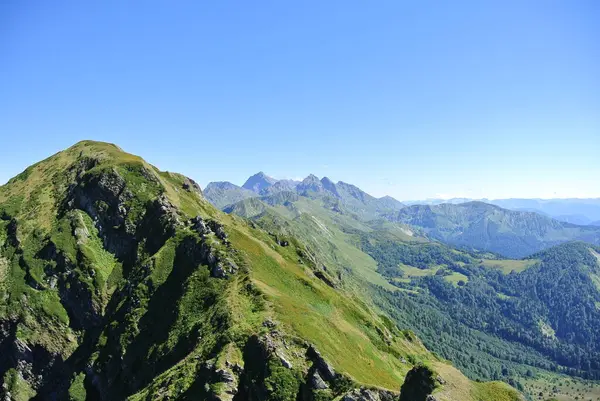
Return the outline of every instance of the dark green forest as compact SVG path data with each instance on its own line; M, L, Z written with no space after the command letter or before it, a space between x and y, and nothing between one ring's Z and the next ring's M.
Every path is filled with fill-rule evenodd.
M600 379L600 295L594 281L599 272L598 263L590 245L582 243L563 244L530 257L540 261L524 271L505 274L500 270L482 266L474 255L460 254L440 244L394 244L388 241L363 241L363 249L377 260L381 272L391 278L403 276L399 264L414 266L424 269L434 265L443 265L446 269L460 272L468 277L468 281L453 285L440 274L413 278L408 282L391 281L402 290L393 293L379 289L377 298L382 307L396 319L400 326L413 328L429 348L458 364L470 377L482 379L505 379L512 376L533 375L530 366L590 379Z

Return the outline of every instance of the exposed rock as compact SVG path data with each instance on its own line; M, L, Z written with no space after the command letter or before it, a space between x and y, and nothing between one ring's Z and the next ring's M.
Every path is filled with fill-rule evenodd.
M210 228L220 240L224 240L227 238L227 234L224 230L223 225L213 220L208 220L207 223Z
M446 383L446 381L439 375L436 376L436 381L441 385L445 385Z
M355 389L351 391L342 398L342 401L392 401L396 400L397 395L389 391L381 390L377 390L371 389L362 388L358 389Z
M202 236L209 234L211 231L210 229L204 221L200 216L198 216L191 219L190 222L193 230L197 232Z
M318 390L328 389L330 387L329 386L323 379L320 375L318 371L316 369L310 377L310 383L312 388Z
M327 285L334 289L336 288L336 284L323 272L318 270L314 272L314 275L322 281Z
M185 190L189 192L194 191L200 194L202 194L201 188L200 187L195 181L191 179L186 177L181 187Z
M314 365L321 375L321 377L327 381L330 381L334 379L336 375L336 373L332 366L328 364L322 356L316 349L312 344L307 351L307 357L313 361Z
M437 401L437 399L432 395L428 395L426 399L426 401Z
M221 382L230 383L232 383L236 381L236 377L235 376L231 371L223 369L219 369L215 371L217 372L216 373Z
M432 393L436 385L436 381L434 376L434 372L426 366L422 365L417 365L410 370L407 374L404 382L401 388L400 401L426 401L428 396Z
M283 366L289 369L292 369L293 366L292 366L291 362L286 359L284 355L281 351L277 351L276 355L278 356Z
M222 263L215 263L212 268L211 271L211 276L217 278L224 278L227 276L225 272L225 270Z
M266 327L272 329L276 327L276 323L274 322L269 318L262 323L263 327Z

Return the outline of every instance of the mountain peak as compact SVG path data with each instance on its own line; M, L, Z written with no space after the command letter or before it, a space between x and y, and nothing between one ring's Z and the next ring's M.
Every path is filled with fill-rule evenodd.
M298 193L303 194L310 192L323 192L324 189L320 179L313 174L309 174L301 183L297 185L296 189Z
M275 184L277 180L271 177L267 176L264 172L261 171L248 178L248 180L243 184L242 188L250 190L256 193L260 193Z

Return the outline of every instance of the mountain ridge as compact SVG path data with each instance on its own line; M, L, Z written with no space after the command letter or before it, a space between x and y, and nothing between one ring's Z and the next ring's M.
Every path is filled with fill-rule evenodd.
M301 181L287 180L277 180L267 176L262 171L250 177L245 184L246 188L235 186L225 195L213 190L214 183L209 183L205 191L208 199L216 206L221 209L226 208L231 209L235 203L253 196L244 190L247 190L255 185L254 196L259 197L273 195L282 192L295 192L301 196L314 197L326 196L337 199L348 207L352 208L354 213L369 219L379 217L383 213L398 210L404 206L401 202L389 196L378 198L372 196L354 185L339 181L335 183L327 177L320 178L311 173Z
M596 228L588 226L581 226L552 219L533 212L524 212L507 210L484 202L473 201L459 204L422 205L413 205L402 209L395 215L387 216L389 219L420 227L429 235L436 239L455 245L472 247L477 249L495 251L510 257L523 257L559 243L575 240L582 240L597 245L600 241L600 231Z

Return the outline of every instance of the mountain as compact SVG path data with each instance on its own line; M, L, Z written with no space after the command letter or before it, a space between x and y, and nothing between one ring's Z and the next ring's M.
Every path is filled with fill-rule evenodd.
M498 206L509 209L522 209L526 208L535 210L548 215L558 220L579 224L587 224L592 221L600 219L600 199L595 198L585 199L524 199L515 198L511 199L497 199L490 202Z
M255 192L244 188L242 188L229 182L210 182L206 187L203 192L206 199L218 208L222 209L227 206L245 199L256 196Z
M326 190L323 184L319 178L312 174L310 174L296 186L296 192L303 196L307 196L324 193Z
M331 198L329 203L334 204L343 205L348 211L353 213L365 220L370 220L380 218L384 214L393 212L401 209L405 206L395 199L389 196L385 196L379 199L372 196L355 186L341 181L335 183L327 177L320 178L310 173L305 179L300 182L288 180L280 180L261 190L259 196L263 197L283 193L294 192L300 196L306 197L312 199L316 199L327 197ZM226 199L218 197L207 196L212 204L222 209L224 206L232 206L228 202L234 197L232 196ZM264 173L259 173L247 179L254 182L254 177L259 176L264 176ZM232 211L231 207L227 210ZM241 194L237 197L241 198ZM243 199L247 199L245 195Z
M475 201L479 201L492 204L509 210L534 212L540 214L565 222L582 225L590 224L593 220L600 220L600 199L596 198L548 199L529 199L523 198L493 199L494 200L485 199L452 198L454 199L430 199L419 201L414 201L404 202L408 205L414 205L418 204L429 205L436 205L444 203L459 204Z
M83 141L26 169L0 189L0 394L3 399L140 400L390 400L399 398L405 400L418 393L421 401L432 391L438 400L516 400L521 398L514 389L500 382L482 383L471 381L448 363L428 351L410 330L401 329L372 303L363 276L349 268L334 277L321 261L332 260L331 268L348 262L360 267L358 249L344 259L312 247L317 238L309 244L282 230L290 219L271 219L270 210L286 210L295 202L358 226L361 222L326 208L316 209L317 200L299 199L265 206L261 224L220 212L207 201L196 183L180 174L164 172L111 144ZM302 213L301 218L322 232L340 232L333 223L330 229ZM404 235L396 224L379 222L398 235ZM382 279L371 269L369 279L374 281ZM352 251L348 244L339 254Z
M592 221L586 216L578 214L571 214L569 215L563 215L553 216L554 219L561 221L578 225L589 225Z
M241 202L240 207L250 206L250 210L258 211L256 202L242 202L251 197L262 198L272 196L282 193L295 193L300 196L315 199L325 197L332 198L328 203L343 205L348 211L354 213L365 221L380 218L386 214L400 210L404 205L392 197L386 196L379 198L375 198L354 185L345 183L340 181L335 183L327 177L320 179L316 176L311 174L301 181L287 180L276 180L267 176L262 171L249 178L241 188L229 183L209 183L204 192L207 199L217 208L231 212L236 209L235 202ZM242 216L249 214L241 211Z
M569 241L580 240L595 244L600 244L600 229L589 226L580 226L562 222L531 212L512 211L482 202L470 202L461 204L415 205L401 209L398 213L387 216L392 220L421 228L431 237L457 246L496 252L509 257L523 257L558 244Z
M277 180L273 178L268 176L262 172L256 174L248 178L248 179L242 186L242 188L246 189L259 194L266 190L270 187L277 183Z

